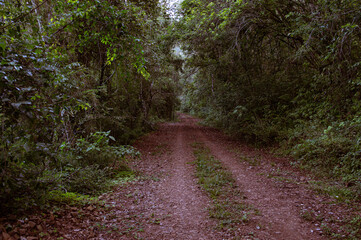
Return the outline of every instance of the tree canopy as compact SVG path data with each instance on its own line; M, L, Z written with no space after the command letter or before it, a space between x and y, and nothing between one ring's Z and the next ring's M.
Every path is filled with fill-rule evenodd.
M322 169L334 176L343 178L358 184L360 189L361 166L360 159L360 99L361 14L361 3L355 0L335 1L263 0L257 1L247 0L225 1L193 0L184 0L181 5L180 20L174 25L187 57L187 74L184 86L183 109L206 118L207 122L230 131L241 137L259 144L272 144L279 143L300 162L311 169Z
M138 152L128 144L141 135L153 129L155 121L173 119L176 108L203 117L206 123L222 128L241 138L259 145L278 146L279 151L294 157L293 163L348 182L361 194L361 74L361 2L357 0L256 0L185 0L181 2L177 13L170 12L166 1L152 0L117 0L91 1L69 0L64 1L46 0L0 0L0 129L0 201L2 210L25 209L51 201L69 191L82 194L99 193L110 179L126 168L126 158L137 157Z
M165 5L156 0L84 1L73 0L61 1L46 0L18 1L1 1L0 42L0 122L1 126L0 161L0 197L1 207L10 211L18 203L27 203L22 208L39 204L45 201L48 191L72 191L82 193L92 193L100 190L102 181L115 174L111 167L117 165L114 161L123 164L127 154L137 155L132 147L118 147L130 142L143 133L152 129L155 119L172 119L176 104L177 80L178 76L174 72L173 56L171 50L172 44L163 37L170 22Z

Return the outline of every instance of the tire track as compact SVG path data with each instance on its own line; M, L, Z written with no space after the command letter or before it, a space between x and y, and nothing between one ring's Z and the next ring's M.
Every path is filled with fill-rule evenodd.
M229 169L241 190L247 198L246 202L260 210L262 216L255 216L254 219L259 223L260 229L254 229L260 239L290 240L315 239L325 239L310 228L310 224L301 219L300 214L296 206L299 202L299 198L292 198L280 191L266 178L248 170L246 165L240 163L239 158L230 153L219 139L223 139L223 136L211 135L207 134L206 127L198 127L195 136L210 149L212 154L218 159ZM306 196L298 196L302 198Z
M161 156L164 165L163 170L167 176L158 183L151 194L147 196L149 205L148 209L152 209L156 211L160 211L162 215L167 215L168 217L162 220L160 225L147 225L145 229L145 239L202 239L206 240L217 239L222 239L219 235L213 228L215 226L214 221L208 217L207 208L209 204L209 199L200 189L194 176L194 167L188 163L194 161L193 152L187 141L192 129L186 120L181 122L168 126L166 134L171 134L171 138L157 135L158 138L163 138L169 144L170 154ZM157 205L155 210L154 205Z

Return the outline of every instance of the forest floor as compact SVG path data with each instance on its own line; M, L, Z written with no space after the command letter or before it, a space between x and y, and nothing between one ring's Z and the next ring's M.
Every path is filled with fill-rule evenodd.
M102 204L89 204L85 206L68 206L56 212L49 212L19 220L13 219L13 224L10 228L5 221L0 225L1 239L20 239L24 240L47 239L216 239L285 239L289 240L304 239L357 239L357 226L352 226L352 220L357 221L360 207L358 203L341 201L336 197L331 197L323 192L318 181L311 175L291 167L288 159L276 157L264 150L256 149L232 139L215 129L199 125L197 119L181 113L178 122L160 124L159 129L141 138L135 145L142 153L142 158L129 164L138 173L136 178L115 188L111 192L101 196ZM200 175L198 171L195 146L201 146L212 159L220 160L221 172L227 173L230 178L228 185L233 189L225 194L210 195L201 184ZM241 219L231 217L242 212Z

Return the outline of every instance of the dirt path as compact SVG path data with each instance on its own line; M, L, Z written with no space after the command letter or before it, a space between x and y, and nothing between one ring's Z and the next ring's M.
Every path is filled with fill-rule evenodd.
M155 148L162 146L171 151L167 154L162 154L158 157L151 153L147 153L148 149L142 150L145 159L139 168L148 173L155 172L154 165L163 167L162 171L167 175L161 181L157 182L152 199L148 201L153 206L158 204L163 207L157 211L170 216L162 220L162 227L148 225L144 239L226 239L227 235L214 231L215 222L207 216L205 209L210 204L208 199L196 183L193 166L187 163L194 160L190 144L194 142L203 142L210 148L213 155L224 163L233 175L240 189L247 198L246 202L259 210L261 214L253 217L252 221L258 223L256 228L251 230L249 226L242 226L249 231L253 230L254 235L260 239L323 239L311 224L302 219L298 207L299 199L306 196L302 196L303 192L291 189L285 193L275 186L275 184L265 177L257 175L257 171L250 171L249 166L240 162L239 158L230 152L223 136L218 132L210 131L209 128L198 126L195 119L181 114L179 123L168 124L163 126L161 132L139 143L140 150L151 141L154 145L154 136L158 142ZM155 146L148 146L154 150ZM157 196L155 201L153 196Z
M230 170L237 183L247 198L246 202L260 210L261 215L256 218L262 228L258 230L258 236L262 239L323 239L318 233L313 230L315 226L310 226L310 224L301 219L298 207L301 199L308 196L302 196L303 193L297 189L290 189L286 192L281 191L275 184L266 177L260 175L258 171L252 171L252 167L248 164L242 164L239 158L227 150L227 143L222 142L217 133L211 132L206 133L201 127L197 133L200 140L205 143L211 149L211 153L218 159L222 161L225 166Z
M161 124L158 130L140 139L135 145L142 153L142 158L130 164L140 173L138 180L121 185L112 192L102 196L105 207L96 206L70 207L63 212L39 216L17 222L27 228L36 228L47 233L40 237L36 233L26 238L20 238L21 228L16 229L12 239L134 239L172 239L176 240L191 239L200 240L237 239L286 240L309 239L326 239L321 224L327 223L329 228L340 229L342 215L352 213L352 209L345 208L342 204L336 204L332 198L316 194L308 186L308 177L285 166L286 162L261 151L253 149L229 138L217 130L198 125L197 120L181 113L179 122ZM204 144L232 175L235 180L237 190L243 194L245 203L260 213L251 215L248 223L240 222L235 229L217 228L218 221L209 217L208 208L214 203L200 186L195 175L194 156L191 144L196 142ZM0 239L7 239L0 235Z
M194 160L191 149L185 138L188 132L183 123L178 123L170 126L164 134L163 138L159 136L160 144L158 148L166 147L170 153L159 157L158 161L162 161L163 169L166 175L157 185L154 190L153 198L149 200L148 205L157 205L162 207L157 210L158 214L169 217L163 218L160 225L147 225L147 232L152 234L147 236L146 239L215 239L216 233L213 231L211 221L207 216L206 210L209 201L205 195L201 192L193 176L192 166L188 164ZM154 160L154 154L146 157L149 161Z

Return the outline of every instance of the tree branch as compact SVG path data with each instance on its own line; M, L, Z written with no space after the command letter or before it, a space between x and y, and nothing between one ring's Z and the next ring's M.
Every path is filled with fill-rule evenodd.
M4 26L0 27L0 31L13 25L20 19L25 17L33 13L34 12L43 5L47 2L48 2L48 0L44 0L44 1L29 11L30 12L24 13L24 14L17 17L10 23Z

